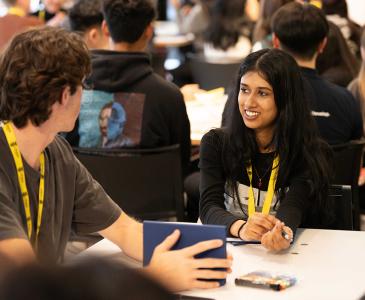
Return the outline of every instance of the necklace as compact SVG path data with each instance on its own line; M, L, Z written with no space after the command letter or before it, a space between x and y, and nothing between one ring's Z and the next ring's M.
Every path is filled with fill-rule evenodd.
M262 176L260 176L255 166L253 164L253 168L255 172L258 179L258 188L261 189L262 185L262 179L268 174L269 170L273 169L272 168L272 166L270 163L268 168L267 168Z

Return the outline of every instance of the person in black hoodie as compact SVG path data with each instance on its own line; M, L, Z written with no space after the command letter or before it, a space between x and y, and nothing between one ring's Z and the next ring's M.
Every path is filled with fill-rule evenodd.
M87 80L87 84L92 85L94 89L84 92L79 119L79 132L80 138L79 147L95 147L105 145L116 145L114 141L122 136L126 138L126 142L118 143L128 147L141 148L152 148L176 144L180 144L183 170L187 171L190 158L190 125L182 94L175 85L165 80L154 72L151 66L149 55L144 51L153 34L152 22L155 17L154 5L147 0L133 0L129 1L115 0L104 0L103 5L104 20L102 27L104 34L109 37L109 50L95 50L91 51L92 59L92 74ZM109 102L118 102L123 109L115 110L111 109L107 117L109 121L105 124L105 113L100 112ZM119 119L121 124L116 124Z

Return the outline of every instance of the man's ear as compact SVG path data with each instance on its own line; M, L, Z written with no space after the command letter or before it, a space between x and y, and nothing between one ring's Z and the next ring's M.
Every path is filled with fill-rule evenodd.
M274 33L272 33L272 38L273 48L280 49L280 41L276 34Z
M104 19L101 26L102 32L108 39L110 37L110 33L109 29L105 20Z
M146 28L144 32L145 37L147 41L150 41L152 39L154 32L154 27L152 23L152 21Z
M325 37L319 45L318 48L318 52L319 54L323 52L326 46L328 41L327 37Z
M69 103L71 93L70 88L69 86L68 86L64 88L61 95L61 98L59 102L61 106L65 106L68 105L68 101Z
M88 31L87 35L87 39L90 41L95 42L98 38L98 30L96 28L92 28Z

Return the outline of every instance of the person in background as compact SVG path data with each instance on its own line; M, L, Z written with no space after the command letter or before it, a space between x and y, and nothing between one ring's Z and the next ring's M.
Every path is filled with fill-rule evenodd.
M99 117L100 111L104 105L112 100L121 103L126 113L126 121L123 132L125 136L133 141L129 147L140 148L154 148L179 144L181 151L181 157L183 173L187 175L190 162L190 125L183 97L179 89L173 84L156 74L152 69L149 56L145 49L153 34L153 21L155 17L154 5L148 0L104 0L103 5L104 22L102 26L104 34L109 40L109 50L92 50L92 72L86 82L94 87L93 89L85 92L82 101L79 122L80 147L95 147L100 143L101 137L99 129Z
M143 229L142 224L132 219L115 204L74 155L70 146L58 133L70 131L74 127L80 108L84 78L91 72L91 66L88 48L79 35L62 29L47 26L43 28L31 30L17 35L2 54L0 61L0 118L3 122L0 132L0 151L2 157L0 161L0 254L12 261L14 266L37 261L52 264L62 261L66 244L73 229L76 234L88 234L97 232L120 247L126 255L140 261L143 255ZM156 247L151 262L144 270L172 291L196 288L219 287L218 281L202 281L198 279L220 279L226 277L231 264L231 259L195 259L196 254L222 246L223 241L215 240L207 241L176 251L169 251L180 237L179 231L175 231ZM212 265L220 269L207 271Z
M0 52L13 36L20 32L26 30L31 27L40 26L45 23L36 18L26 15L29 13L30 5L30 0L4 0L5 5L8 7L8 11L6 15L0 18Z
M357 59L350 50L348 45L339 28L333 23L329 21L329 32L327 38L327 44L322 53L319 54L316 64L316 68L319 74L322 78L340 86L345 87L356 77L359 69L359 63Z
M360 48L361 56L362 60L359 72L357 76L350 83L347 88L358 101L359 101L363 120L363 129L365 133L365 32L364 27L361 35ZM361 200L365 198L363 196L365 192L365 177L364 158L363 160L363 164L362 168L360 172L359 182L359 186L361 186L360 191L360 206L361 210L365 209L365 201Z
M77 0L74 4L69 11L69 19L70 27L71 31L77 32L81 34L89 49L108 49L108 37L103 34L101 27L103 21L102 6L101 0Z
M304 87L299 67L290 55L278 49L263 49L247 56L242 63L239 70L232 99L233 107L229 122L225 128L211 130L202 139L200 153L200 218L203 223L226 225L228 234L246 240L259 240L266 249L278 251L289 247L297 227L321 227L334 221L326 200L329 177L329 167L326 157L329 152L328 145L320 140L304 94Z
M245 29L249 29L245 23L245 19L244 17L246 2L245 0L232 0L228 1L222 0L215 0L213 6L210 10L210 24L206 30L204 36L204 48L203 50L205 58L209 60L217 60L222 63L226 60L238 60L243 58L251 51L251 43L248 37L249 33L245 33Z
M282 49L293 56L301 68L301 72L305 80L305 93L321 136L325 141L332 145L346 143L352 140L360 139L363 135L363 131L362 118L358 101L356 101L349 91L344 88L331 83L325 80L319 76L316 70L316 63L318 55L323 52L327 42L327 37L329 26L325 16L320 9L310 4L302 4L294 2L287 4L279 9L275 14L272 21L273 41L274 47Z
M171 0L171 4L172 4L176 11L177 25L178 23L179 33L184 34L192 33L195 37L194 42L194 51L197 52L201 51L203 46L203 35L205 31L209 25L209 7L215 0L197 0L191 1L175 0Z
M245 13L248 19L253 22L256 23L259 17L260 9L260 0L247 0L246 2Z
M101 26L104 19L102 12L102 0L77 0L70 9L68 15L68 19L70 30L80 34L83 38L89 49L108 49L108 37L104 35ZM79 120L77 120L74 128L71 132L65 133L66 140L73 146L79 146L80 137L78 132L79 124Z
M361 48L360 47L361 53L362 61L358 76L354 79L352 80L348 86L348 88L355 98L359 101L361 109L363 120L364 122L365 120L365 30L363 29L360 42ZM363 129L365 133L365 122L363 126Z
M35 264L29 264L9 273L0 284L0 299L4 299L21 300L25 299L38 300L62 300L66 299L73 300L81 300L85 299L92 300L115 300L119 299L128 300L172 300L176 298L159 284L138 270L129 268L121 264L104 259L98 258L88 258L75 263L71 265L56 266L50 265L43 266Z
M46 24L50 26L60 26L63 22L64 21L67 14L66 13L64 9L63 11L63 5L65 1L66 0L43 0L43 2L44 8L40 10L33 12L31 15L36 17L41 21Z
M359 44L361 33L361 27L349 18L348 13L348 8L346 0L322 0L322 8L328 20L332 22L339 27L344 37L348 44L349 48L354 55L358 58L360 58L360 49Z
M253 43L252 52L262 49L267 48L271 48L272 46L271 23L271 19L274 14L279 8L287 3L294 1L292 0L260 0L260 14L255 26L253 33L252 42Z

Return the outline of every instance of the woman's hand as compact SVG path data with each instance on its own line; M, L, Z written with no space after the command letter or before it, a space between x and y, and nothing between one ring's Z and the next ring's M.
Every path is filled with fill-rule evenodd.
M262 245L269 250L278 251L283 250L289 248L290 244L293 239L293 234L292 230L283 223L279 221L277 221L273 229L262 236L261 241Z
M261 240L262 236L269 231L273 229L277 220L274 216L262 214L263 213L256 213L249 217L246 223L240 231L240 233L239 237L244 240Z
M214 288L219 287L218 281L203 281L198 279L222 279L226 278L227 274L231 272L232 256L228 255L227 259L207 258L198 259L193 257L198 254L222 246L222 240L212 240L200 242L192 246L179 250L170 250L172 246L176 243L180 235L179 231L176 230L156 247L151 260L150 264L145 270L170 290L175 292L185 290L197 288ZM226 270L212 270L212 268L221 268Z

